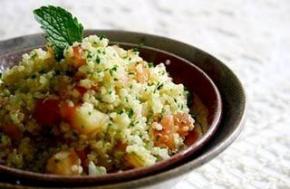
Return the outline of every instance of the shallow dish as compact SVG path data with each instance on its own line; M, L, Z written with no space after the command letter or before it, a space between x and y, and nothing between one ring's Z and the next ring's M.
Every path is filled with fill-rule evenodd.
M116 31L90 31L87 33L93 33L104 34L113 41L120 42L124 45L137 45L142 43L146 46L154 47L160 49L158 53L166 54L181 61L186 61L168 53L168 51L184 58L204 69L215 81L222 92L223 100L227 104L223 109L229 117L224 116L222 121L226 123L225 118L231 120L232 126L228 126L230 130L221 134L217 132L217 136L226 136L222 140L231 140L221 145L211 147L206 149L210 149L212 153L207 155L203 148L202 153L191 153L187 155L184 153L177 154L183 156L182 161L173 162L174 158L164 167L160 164L156 164L155 172L145 172L147 168L125 172L120 174L129 174L125 177L118 175L115 177L111 175L109 180L98 180L102 177L63 178L51 176L45 176L33 173L29 173L1 166L1 172L10 175L7 179L13 180L12 175L20 179L20 183L29 183L29 179L35 181L29 185L37 185L39 184L49 186L56 185L60 186L69 185L96 185L112 183L112 181L116 183L113 187L118 186L118 187L125 186L127 187L135 185L138 180L144 185L148 184L152 182L157 182L188 171L188 164L191 167L196 167L204 163L213 157L231 143L240 127L238 127L243 116L245 103L243 91L239 82L230 70L229 70L217 60L202 51L190 46L168 39L151 35ZM43 42L39 35L33 35L1 42L0 47L2 62L1 66L5 65L7 67L11 62L15 62L15 56L6 56L12 52L18 52L27 50L32 47L34 48L43 44ZM184 76L180 71L188 74L188 69L194 68L190 66L185 69L176 69L177 65L171 69L176 71L181 78L176 77L176 80L184 81ZM230 84L233 90L228 93L237 97L236 102L232 102L232 98L226 94L227 89L222 87L229 87ZM211 104L207 104L209 112L215 113L220 112L212 109L210 105L217 107L213 100ZM217 124L218 120L209 117L209 122ZM202 85L201 89L194 91L197 93L203 91L206 85ZM233 112L233 108L228 105L239 105L235 107L237 111ZM226 75L230 81L224 84ZM153 50L147 47L147 53ZM195 68L197 72L202 73L199 69ZM211 126L209 130L206 134L211 132ZM199 146L199 140L195 145ZM152 178L152 174L156 174L154 178ZM235 93L240 92L239 96ZM146 56L146 50L143 55ZM202 74L204 78L207 75ZM190 163L186 163L189 159ZM50 182L42 182L44 181L52 181ZM159 62L155 60L156 64ZM183 165L179 167L176 165ZM152 169L154 166L148 168ZM159 54L157 57L161 57ZM206 99L200 99L204 101ZM236 113L235 115L230 113ZM198 157L195 159L192 157ZM135 181L131 180L139 179ZM204 154L201 156L197 155Z

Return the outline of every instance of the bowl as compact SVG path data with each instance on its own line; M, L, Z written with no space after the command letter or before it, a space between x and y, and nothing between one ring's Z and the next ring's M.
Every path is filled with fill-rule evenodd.
M205 163L223 151L237 136L241 128L245 107L245 96L241 84L234 74L223 64L215 58L196 48L170 39L147 34L119 31L89 30L85 34L100 34L104 35L114 42L126 47L139 46L146 60L151 58L157 62L156 60L165 61L170 57L170 63L168 67L170 73L177 82L184 82L187 87L195 81L191 68L200 75L198 78L205 78L200 81L208 84L201 85L198 91L196 87L194 91L206 107L210 115L220 115L221 111L217 109L219 101L219 94L213 83L208 76L213 80L221 94L223 106L223 114L222 118L218 119L219 116L207 117L210 126L205 135L191 146L193 149L181 152L167 162L161 162L151 167L127 171L117 175L110 175L110 177L84 177L72 178L58 177L45 175L23 171L2 166L0 168L2 186L10 187L19 182L24 185L37 186L91 186L95 188L124 188L150 185L155 184L166 180L173 181L172 177L176 177L185 173ZM18 59L16 55L33 48L42 46L44 41L41 35L37 34L8 40L0 43L1 69L5 69ZM213 86L214 93L209 94L217 94L216 100L210 101L205 100L213 98L207 96L207 86ZM217 132L210 141L203 138L206 136L212 136L220 120L221 122ZM186 66L185 70L181 68L180 63L173 63L182 61ZM127 174L125 177L120 174ZM173 73L177 73L175 77ZM188 66L191 64L195 66Z
M66 176L46 174L36 173L10 168L0 164L0 171L17 178L22 178L32 179L35 181L41 181L41 184L60 186L83 185L83 183L90 184L103 184L112 183L125 180L130 180L146 176L158 171L165 169L186 158L197 152L202 146L206 144L212 136L218 125L221 115L222 104L220 95L217 88L208 76L201 70L193 64L184 59L162 50L142 45L120 42L111 42L127 49L139 48L140 56L150 62L159 63L164 62L167 70L172 77L175 83L182 83L190 93L189 104L191 107L191 113L195 115L196 125L195 129L184 139L188 147L174 155L170 159L158 162L152 166L144 168L134 169L113 173L109 173L105 175L96 177L88 176ZM0 56L0 61L6 68L13 65L19 61L24 53L40 46L45 46L42 44L23 49L18 49L14 51L6 53Z

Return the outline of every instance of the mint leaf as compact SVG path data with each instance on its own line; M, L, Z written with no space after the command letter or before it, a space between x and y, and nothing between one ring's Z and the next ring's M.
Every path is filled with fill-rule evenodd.
M33 11L36 20L41 24L41 28L46 32L46 38L51 46L52 46L55 52L55 55L58 60L63 58L63 52L66 47L72 44L77 41L81 41L83 37L83 26L78 21L76 17L73 17L71 13L60 7L50 6L44 6Z

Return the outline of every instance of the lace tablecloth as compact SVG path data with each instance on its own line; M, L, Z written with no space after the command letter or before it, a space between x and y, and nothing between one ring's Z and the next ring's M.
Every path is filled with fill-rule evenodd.
M217 1L203 0L117 0L104 1L88 0L77 1L65 0L46 1L25 0L0 0L0 40L40 31L39 26L33 19L32 10L42 4L56 4L68 8L76 15L86 28L115 29L121 29L146 32L170 37L193 45L203 49L223 60L238 75L245 87L248 98L248 109L246 126L239 139L218 157L200 168L191 172L184 180L180 181L175 188L255 188L259 189L278 188L290 188L290 67L290 0L221 0Z

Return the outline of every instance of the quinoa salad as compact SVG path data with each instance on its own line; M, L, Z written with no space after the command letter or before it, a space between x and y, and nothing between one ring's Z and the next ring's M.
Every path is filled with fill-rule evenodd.
M175 84L167 72L164 63L155 65L142 59L136 49L125 50L115 45L110 45L107 38L91 35L66 47L63 52L63 58L55 59L55 50L49 46L42 49L35 49L23 56L19 64L7 70L1 74L0 85L0 164L11 167L35 172L62 175L90 175L94 176L136 168L140 168L152 165L159 161L165 160L186 147L185 142L186 137L194 127L194 120L189 113L187 102L188 93L182 84Z

